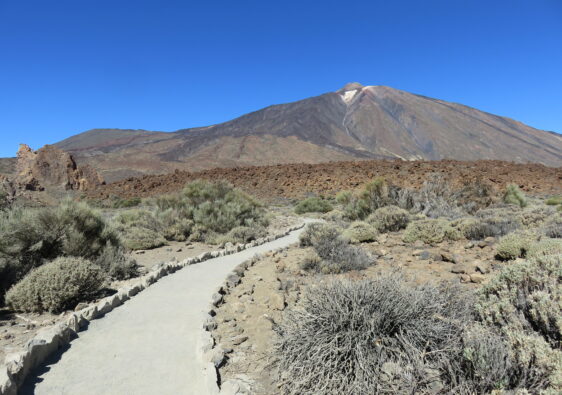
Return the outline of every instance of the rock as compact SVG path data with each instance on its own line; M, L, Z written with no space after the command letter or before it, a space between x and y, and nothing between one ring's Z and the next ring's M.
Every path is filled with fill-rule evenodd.
M27 145L21 144L17 154L16 174L13 181L19 189L31 190L33 191L44 190L46 186L56 186L68 190L86 191L95 189L105 184L103 178L99 175L95 169L88 165L82 166L77 165L72 155L52 145L46 145L35 152Z
M218 306L222 301L223 299L223 295L217 292L218 293L213 294L212 297L212 303L214 306Z
M429 251L425 250L420 252L419 257L420 260L426 260L430 259L431 255Z
M81 302L77 304L74 310L74 311L78 312L77 311L83 310L83 309L88 307L88 304L83 302Z
M441 254L437 253L431 253L431 254L430 258L434 261L439 262L443 260Z
M275 292L270 295L268 305L270 308L281 311L285 309L286 304L285 297L284 295L278 292Z
M440 255L441 255L443 261L448 262L453 262L453 256L450 252L446 251L441 251Z
M489 262L481 261L475 261L474 264L473 264L476 270L477 271L483 274L485 274L490 273L491 269L491 266Z
M228 275L226 279L226 283L229 288L232 288L239 284L241 280L239 276L236 273L232 273Z
M470 275L470 280L471 282L479 284L485 281L485 277L483 274L479 273L475 273Z
M203 328L207 331L211 331L216 329L218 325L217 324L216 320L212 317L209 316L205 321Z
M457 274L467 274L471 272L472 271L471 269L464 265L456 265L451 268L451 272Z
M207 362L211 362L214 366L214 367L218 369L219 368L226 362L226 356L223 350L219 348L215 348L205 353L204 357Z
M242 335L237 335L239 336L232 337L230 340L230 342L234 345L239 345L247 341L248 340L248 336Z
M475 246L473 242L471 242L467 243L464 247L466 249L471 249L475 247L473 246Z
M459 264L463 262L464 260L464 258L459 254L453 254L452 257L452 263L457 264Z
M416 240L413 245L416 248L422 248L425 244L424 242L420 240Z
M461 274L460 276L460 280L463 284L464 283L470 282L470 276L466 274Z
M17 388L16 384L10 375L8 374L7 367L3 366L0 369L0 394L5 395L17 395Z
M491 246L492 245L496 242L496 238L494 237L486 237L484 240L487 244Z

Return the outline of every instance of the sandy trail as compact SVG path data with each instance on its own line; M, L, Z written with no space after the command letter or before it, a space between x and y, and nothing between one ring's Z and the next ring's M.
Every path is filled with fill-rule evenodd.
M282 238L232 255L217 258L193 265L165 277L101 319L93 321L87 330L80 333L78 338L71 342L69 348L55 357L43 368L31 375L19 393L25 394L121 394L185 394L202 395L207 393L203 372L203 364L197 351L203 322L213 291L220 286L229 272L237 265L258 253L264 253L297 242L301 230L297 230Z

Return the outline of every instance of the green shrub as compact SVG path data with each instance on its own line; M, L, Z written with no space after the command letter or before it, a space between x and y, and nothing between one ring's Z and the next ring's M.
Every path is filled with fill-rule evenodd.
M19 208L0 213L0 300L8 288L19 280L32 269L61 256L74 256L94 260L101 255L106 248L120 246L120 242L116 232L104 221L101 215L84 203L65 201L58 207L54 208L24 209Z
M462 348L461 340L465 323L470 319L469 299L458 288L430 286L411 286L395 275L360 281L340 280L322 284L306 289L299 305L287 311L283 320L275 329L276 333L274 348L279 375L279 381L282 392L288 394L356 394L429 393L434 385L442 384L444 393L454 390L457 384L445 381L454 368L450 362L458 358Z
M319 197L310 197L301 201L296 205L295 210L296 214L301 214L313 212L325 213L334 209L331 203Z
M91 299L101 288L105 280L105 275L101 268L84 259L63 257L48 263L32 271L7 292L6 299L7 303L13 310L29 312L41 312L46 311L54 313L58 313L67 309L72 309L77 303Z
M459 231L452 227L448 221L441 219L426 219L412 222L407 226L403 236L403 241L407 243L412 243L418 240L420 240L427 244L434 244L439 243L445 240L458 240L461 236Z
M525 227L536 227L540 226L545 223L548 219L552 218L556 213L553 207L549 207L541 206L529 206L519 212L517 216L517 220Z
M511 260L525 256L531 245L536 239L536 235L530 231L517 231L502 237L499 241L496 247L496 258L503 260Z
M560 342L562 338L562 314L560 306L562 299L562 255L559 254L505 266L500 274L494 278L480 290L476 309L479 319L486 324L499 330L510 344L513 356L516 364L514 381L518 381L522 387L526 388L534 393L538 390L562 390L562 351Z
M524 193L520 190L518 186L513 184L509 184L506 188L503 198L504 203L516 205L523 208L527 206L527 201Z
M407 211L396 206L391 205L384 207L378 209L367 218L367 222L373 225L379 232L383 233L397 231L406 228L406 227L410 221L410 215Z
M529 247L526 256L529 258L539 258L551 255L557 255L562 254L562 239L557 239L553 238L551 239L541 239L540 241L532 243Z
M345 190L337 193L335 198L337 203L344 205L348 204L350 201L353 195L351 191Z
M159 198L156 200L157 212L169 210L173 211L173 217L183 221L190 221L193 225L192 232L196 234L189 239L204 239L204 234L209 233L225 234L232 229L239 226L267 226L267 220L264 208L255 200L245 193L222 181L214 183L199 180L189 183L180 193Z
M122 240L125 247L131 250L141 250L159 247L167 244L166 240L163 236L162 224L155 218L154 214L146 210L134 209L119 213L113 220L113 226L121 235Z
M155 214L155 219L158 223L158 227L163 237L167 240L183 241L187 240L192 231L194 226L194 222L182 215L172 208L158 210Z
M366 242L375 241L378 235L377 230L370 224L366 222L362 221L356 221L349 225L349 227L343 231L342 236L345 239L354 244L359 243Z
M549 198L544 202L546 203L544 204L557 206L558 205L562 205L562 196L554 196L550 198Z

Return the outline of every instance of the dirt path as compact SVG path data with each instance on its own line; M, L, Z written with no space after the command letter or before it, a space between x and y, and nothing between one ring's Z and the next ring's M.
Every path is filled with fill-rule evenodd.
M67 350L52 359L45 368L31 376L21 390L22 394L170 394L184 394L203 395L207 393L203 373L203 364L197 351L205 310L209 306L211 294L224 280L227 274L238 264L258 253L262 253L297 242L300 229L278 240L231 255L214 259L187 267L174 274L165 277L102 319L93 321L88 329L72 342Z

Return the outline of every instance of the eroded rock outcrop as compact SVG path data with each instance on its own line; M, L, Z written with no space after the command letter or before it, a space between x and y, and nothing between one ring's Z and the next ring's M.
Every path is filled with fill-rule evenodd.
M103 179L94 168L88 165L84 166L78 166L75 161L72 155L52 145L47 145L34 152L29 146L22 144L18 150L17 157L16 173L13 181L17 188L34 191L44 190L48 186L61 187L67 190L78 190L83 191L95 189L105 183Z

